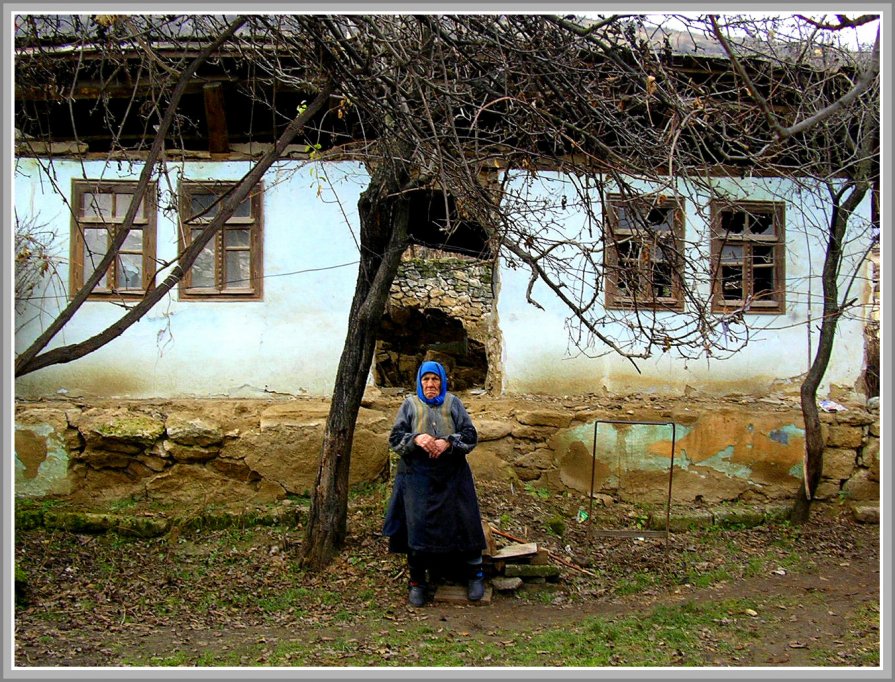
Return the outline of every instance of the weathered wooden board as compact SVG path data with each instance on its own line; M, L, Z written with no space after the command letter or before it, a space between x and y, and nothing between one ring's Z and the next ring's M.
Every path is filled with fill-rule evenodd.
M538 547L536 543L518 543L501 548L492 557L497 560L502 560L519 559L534 556L538 553Z
M474 605L483 604L490 604L492 595L492 587L486 583L484 596L480 601L474 602L469 601L467 595L467 588L463 585L438 585L433 601L437 603L470 604Z

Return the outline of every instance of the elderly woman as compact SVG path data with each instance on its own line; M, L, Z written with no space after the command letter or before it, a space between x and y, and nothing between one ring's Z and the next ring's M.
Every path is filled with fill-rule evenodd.
M447 390L447 377L442 364L426 360L418 369L416 394L407 397L400 408L389 438L389 446L400 456L392 494L386 513L382 534L389 537L389 551L406 553L410 580L409 603L421 607L431 596L430 586L431 568L459 561L467 572L469 601L479 601L484 595L484 587L481 552L486 545L474 482L466 456L477 444L477 432L462 402Z

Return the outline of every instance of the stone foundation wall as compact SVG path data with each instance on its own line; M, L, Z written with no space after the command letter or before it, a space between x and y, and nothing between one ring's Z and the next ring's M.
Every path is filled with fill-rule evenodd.
M799 489L804 442L799 411L786 406L758 408L759 404L677 403L659 404L657 400L607 401L580 399L493 398L466 394L463 399L479 431L479 444L468 458L477 480L499 480L594 496L604 502L664 503L668 496L669 466L674 456L671 496L674 504L713 504L727 501L762 502L791 499ZM59 400L17 403L15 416L16 496L61 496L86 503L144 499L174 505L255 504L308 493L313 485L329 403L318 398L272 400L208 400L100 402L89 403ZM852 408L844 413L822 415L827 447L818 499L870 503L879 502L879 415ZM380 481L389 476L388 434L402 397L370 388L359 415L351 461L351 484Z

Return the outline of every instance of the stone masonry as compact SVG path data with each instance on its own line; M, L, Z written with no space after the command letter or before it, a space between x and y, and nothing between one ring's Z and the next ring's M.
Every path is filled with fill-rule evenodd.
M313 485L329 403L324 399L298 398L261 400L74 401L58 399L16 404L15 422L16 496L61 497L86 503L144 499L167 505L257 504L309 493ZM588 397L549 399L536 397L498 398L472 394L462 396L479 431L479 444L468 458L477 480L498 480L580 494L586 501L592 489L599 502L661 503L667 494L671 443L667 432L654 427L602 425L594 458L593 427L595 420L667 420L676 424L672 500L675 505L728 502L760 503L792 499L799 487L804 439L798 410L786 405L757 411L755 403L670 402L648 399L629 402ZM858 505L878 505L880 468L879 415L854 407L847 412L822 415L826 444L823 477L816 499ZM388 434L402 396L369 388L359 415L351 460L350 483L358 484L387 479L389 472Z
M404 377L403 388L409 388L406 377L412 377L423 358L440 360L461 388L477 387L489 391L499 390L501 383L501 338L496 309L496 284L491 263L416 246L406 253L392 287L386 314L385 331L377 348L374 375L385 375L390 368L396 368L398 376Z

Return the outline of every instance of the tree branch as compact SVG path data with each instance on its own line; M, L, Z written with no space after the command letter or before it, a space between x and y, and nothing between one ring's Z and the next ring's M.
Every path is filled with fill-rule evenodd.
M16 377L21 376L50 365L70 362L86 355L103 346L120 335L141 318L179 282L201 252L205 245L249 194L273 162L278 159L285 149L312 116L322 108L329 98L333 88L328 85L322 89L313 102L289 124L272 149L267 152L231 192L223 202L217 215L183 253L172 271L160 285L148 292L145 297L116 323L99 333L82 342L52 349L25 362L16 362Z
M182 73L173 91L165 115L161 121L152 146L141 173L130 204L123 220L122 226L115 234L106 253L82 286L69 303L34 342L15 359L15 376L21 376L36 356L72 318L107 271L126 239L150 182L155 164L164 149L165 137L177 114L177 109L181 98L196 69L246 22L246 17L240 16L235 19L220 36L201 51Z
M789 127L782 126L773 113L770 104L760 93L738 59L719 27L714 14L709 16L713 32L727 55L736 72L745 83L752 97L758 104L765 118L775 134L778 142L806 131L829 118L846 107L871 86L879 75L880 44L880 34L878 28L869 67L862 73L858 80L848 92L837 100L809 117Z

